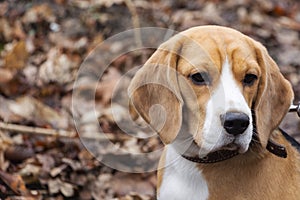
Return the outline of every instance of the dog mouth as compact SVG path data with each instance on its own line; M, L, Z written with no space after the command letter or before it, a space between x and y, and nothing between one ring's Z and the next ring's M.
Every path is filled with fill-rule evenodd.
M248 151L249 146L250 142L248 145L247 141L243 141L235 140L235 139L231 141L227 141L229 142L222 145L215 144L213 148L205 149L207 148L199 148L201 149L198 154L200 158L201 157L204 157L208 155L209 154L219 153L223 154L224 152L231 153L229 152L233 153L242 154Z
M239 152L237 153L241 154L245 153L248 149L249 145L238 144L234 142L233 142L231 143L230 143L220 148L219 150L234 151Z
M211 149L208 151L203 151L205 150L200 151L199 156L200 157L204 157L208 155L208 154L212 154L220 152L236 152L240 153L240 147L241 149L240 145L237 144L233 142L232 142L228 144L224 144L223 146L220 146L216 148Z
M233 142L232 142L228 144L214 149L210 151L209 152L204 154L205 153L201 152L203 154L199 154L200 157L204 157L208 155L208 154L212 154L226 152L236 152L240 153L241 146Z
M238 151L240 147L238 144L234 143L229 143L231 144L227 144L227 145L220 148L219 150L223 150L234 151Z

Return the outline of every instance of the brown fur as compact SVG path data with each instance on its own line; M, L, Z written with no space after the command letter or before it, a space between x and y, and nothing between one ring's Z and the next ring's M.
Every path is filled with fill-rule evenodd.
M159 48L136 75L131 83L129 91L133 105L139 114L159 133L162 140L165 144L171 143L176 139L185 138L186 134L191 134L197 145L201 146L201 131L204 121L206 104L219 81L222 65L227 58L232 67L234 78L241 89L249 107L255 109L257 130L260 145L255 145L246 153L216 164L199 165L208 184L210 194L209 199L286 199L295 200L300 198L300 164L298 152L275 130L286 113L293 98L293 94L290 84L284 79L277 66L262 45L237 31L228 28L213 26L194 27L183 32L164 43ZM212 81L211 85L204 87L200 87L191 83L187 76L197 71L204 71L210 74ZM286 159L277 157L265 150L267 142L270 137L287 148L288 155ZM250 87L244 87L242 83L243 78L248 72L258 75L258 80ZM150 107L157 104L163 106L165 110L151 113ZM158 174L158 189L162 181L163 169L159 169ZM164 166L165 154L161 158L160 166ZM147 82L161 83L140 86ZM166 123L161 124L162 120Z
M210 195L209 200L231 199L234 200L248 199L255 200L272 200L276 199L295 200L299 199L300 195L300 175L300 169L299 154L283 137L279 132L274 131L273 135L275 135L275 141L283 145L287 148L288 156L286 159L280 158L270 153L266 150L261 148L249 151L245 154L242 154L229 160L210 165L203 165L199 166L203 173L207 181Z

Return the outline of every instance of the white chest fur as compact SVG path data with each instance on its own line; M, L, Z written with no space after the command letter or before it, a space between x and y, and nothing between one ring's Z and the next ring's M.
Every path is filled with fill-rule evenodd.
M180 156L173 148L171 145L168 145L166 155L164 172L161 186L159 191L158 200L207 200L209 195L207 183L201 173L201 169L197 168L196 164L189 161Z

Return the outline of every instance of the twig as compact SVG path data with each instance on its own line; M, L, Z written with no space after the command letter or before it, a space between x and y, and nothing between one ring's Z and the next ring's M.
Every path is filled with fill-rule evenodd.
M22 125L12 124L8 123L0 122L0 129L2 130L15 132L27 134L37 134L47 136L51 136L67 138L72 138L76 139L79 137L77 133L78 132L73 131L59 130L42 128L26 126ZM94 133L92 137L90 136L80 136L81 139L91 139L101 141L105 141L109 140L110 141L126 140L130 137L124 135L124 136L117 135L106 133Z
M2 122L0 122L0 129L2 130L13 131L23 133L29 133L45 135L57 136L68 137L76 137L77 134L75 132L71 132L63 130L58 130L42 128L26 126L22 125L11 124Z
M129 10L132 16L132 21L134 29L135 37L135 41L139 49L140 48L143 46L141 37L140 26L140 22L135 5L133 4L132 0L125 0L125 3Z

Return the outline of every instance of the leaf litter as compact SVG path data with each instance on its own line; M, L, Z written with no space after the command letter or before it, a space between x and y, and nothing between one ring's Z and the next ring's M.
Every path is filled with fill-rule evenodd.
M103 70L111 54L131 47L130 41L125 42L105 43L106 51L96 52L95 47L113 35L132 28L150 26L174 29L180 31L196 25L215 24L236 28L265 45L285 76L292 83L295 94L295 103L300 100L300 39L300 3L292 0L283 1L275 0L258 1L236 0L219 1L211 0L185 1L160 1L117 0L109 1L74 1L56 0L54 1L5 1L0 3L0 169L0 199L100 199L141 200L155 199L156 172L135 174L118 171L108 167L98 161L116 153L116 151L103 143L105 138L109 138L115 146L122 147L128 153L118 152L119 166L123 166L125 161L133 161L129 152L143 153L161 149L162 145L158 137L147 137L151 131L144 129L140 130L130 125L127 109L128 100L125 91L134 73L123 75L134 67L142 65L154 50L148 50L124 54L115 59L99 81L96 74ZM78 92L83 95L78 100L72 115L72 87L83 61L87 65L89 76L79 78ZM300 141L299 128L299 119L293 114L288 114L281 126ZM75 130L73 117L80 120L82 130ZM87 142L81 143L77 131L81 133ZM105 134L101 136L96 134L100 125ZM95 101L91 102L85 97L95 94ZM95 55L90 60L84 60L92 51ZM156 158L149 157L149 169L153 163ZM100 153L98 159L87 150ZM97 112L89 112L94 105ZM97 117L97 124L94 123L93 117ZM152 44L151 37L146 43ZM144 121L138 121L142 126ZM135 160L136 163L144 160ZM113 96L114 102L110 104ZM99 142L92 138L98 138ZM124 133L123 128L128 134Z

